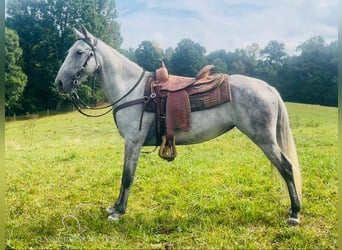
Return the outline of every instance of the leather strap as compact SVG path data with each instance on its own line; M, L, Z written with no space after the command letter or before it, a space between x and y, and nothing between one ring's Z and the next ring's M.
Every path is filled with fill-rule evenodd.
M115 108L114 113L115 114L120 110L128 107L131 106L144 103L146 99L147 98L141 98L139 99L138 99L126 102L120 105Z

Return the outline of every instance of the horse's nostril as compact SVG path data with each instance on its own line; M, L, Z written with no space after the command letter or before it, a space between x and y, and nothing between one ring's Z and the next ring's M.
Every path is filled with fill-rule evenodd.
M63 81L61 80L57 80L56 82L56 86L59 90L63 90Z

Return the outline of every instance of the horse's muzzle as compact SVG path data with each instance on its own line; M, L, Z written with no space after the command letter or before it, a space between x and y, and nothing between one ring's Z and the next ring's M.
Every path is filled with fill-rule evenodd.
M56 79L55 84L56 87L59 92L64 93L68 93L72 92L73 89L80 85L80 84L79 80L73 80L72 83L67 83L64 81L60 79Z

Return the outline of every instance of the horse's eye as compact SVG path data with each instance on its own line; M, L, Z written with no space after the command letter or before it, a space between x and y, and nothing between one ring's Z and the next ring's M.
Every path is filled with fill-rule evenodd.
M76 53L79 55L83 54L85 52L81 50L77 50Z

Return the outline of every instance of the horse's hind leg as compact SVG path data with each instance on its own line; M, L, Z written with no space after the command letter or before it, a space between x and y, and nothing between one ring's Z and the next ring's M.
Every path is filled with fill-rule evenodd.
M298 215L301 207L300 199L295 186L293 168L292 164L288 158L281 150L279 146L275 143L263 144L259 144L259 148L260 147L271 162L278 170L285 181L287 186L291 202L290 217L287 222L291 225L297 225L300 223Z

